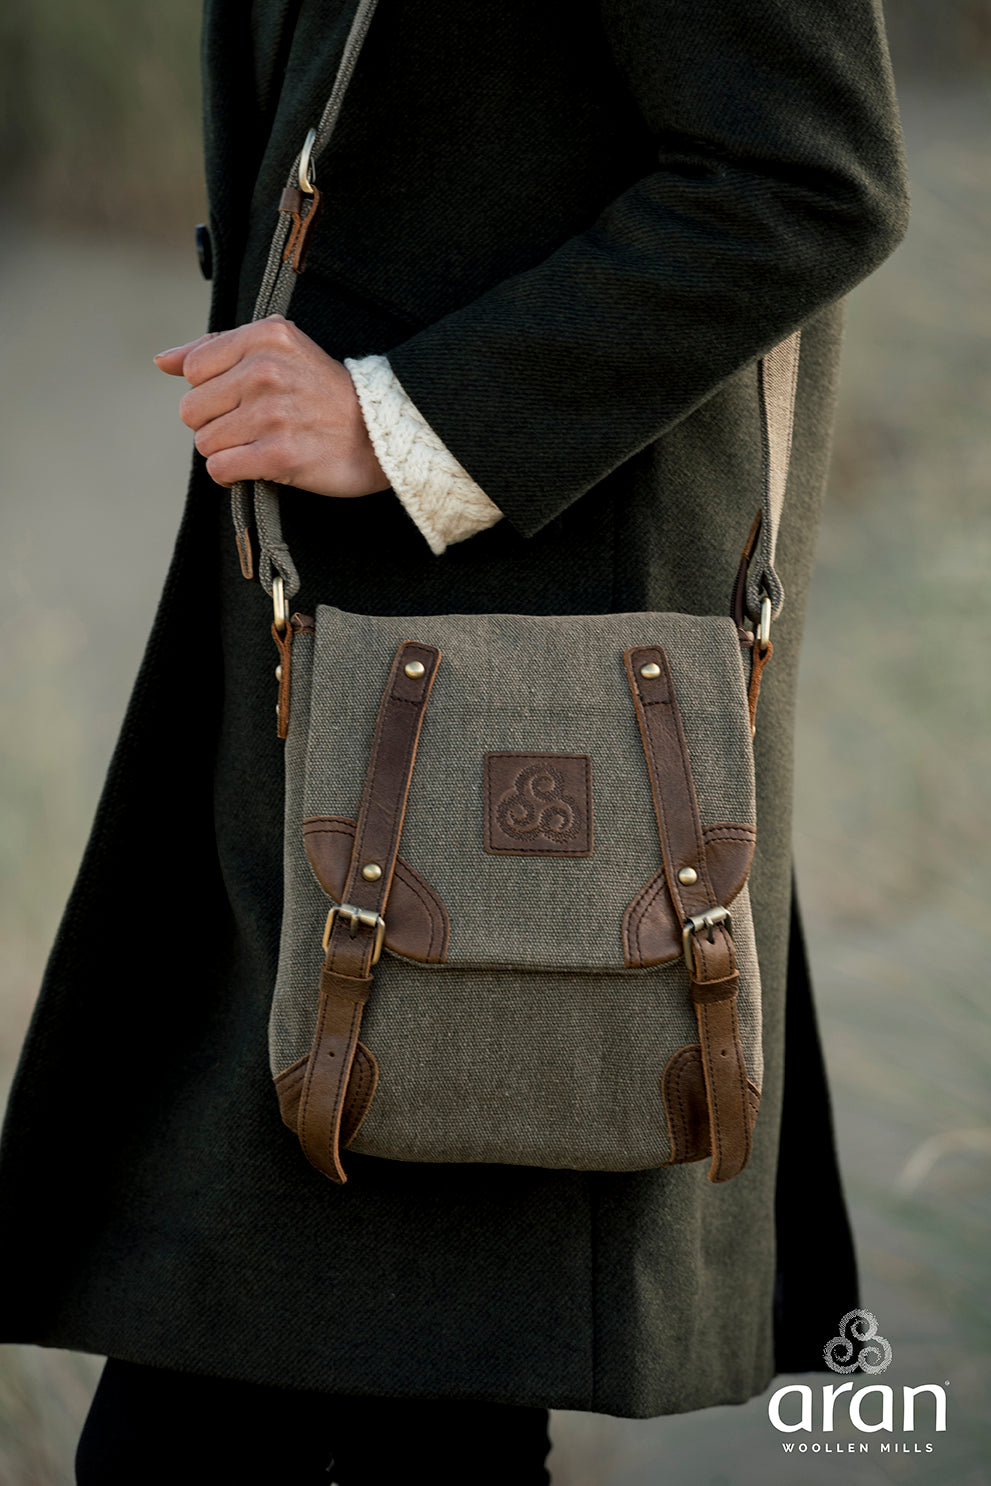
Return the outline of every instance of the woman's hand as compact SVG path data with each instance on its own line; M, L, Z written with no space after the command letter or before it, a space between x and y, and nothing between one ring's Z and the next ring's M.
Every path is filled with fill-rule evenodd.
M239 480L265 479L333 497L356 497L384 490L389 486L370 441L356 393L347 369L283 316L275 315L230 331L209 333L187 344L158 354L154 360L169 375L184 376L193 388L180 400L180 418L195 434L195 446L206 459L206 470L217 483L226 487Z

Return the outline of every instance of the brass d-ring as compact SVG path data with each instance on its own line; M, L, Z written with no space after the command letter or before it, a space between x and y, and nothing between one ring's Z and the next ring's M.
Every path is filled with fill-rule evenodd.
M289 614L289 608L284 589L284 581L281 574L276 574L273 578L272 594L275 626L279 634L284 633L287 627Z
M300 190L305 194L312 195L314 191L314 184L310 176L312 153L317 136L317 129L311 128L308 132L301 152L298 171L298 181Z

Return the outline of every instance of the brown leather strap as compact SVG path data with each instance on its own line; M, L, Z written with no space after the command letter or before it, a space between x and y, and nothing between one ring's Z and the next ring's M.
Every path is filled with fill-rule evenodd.
M667 657L662 647L635 647L625 652L624 661L636 711L650 777L666 880L675 907L682 924L720 906L712 885L688 750ZM738 981L732 937L727 921L712 924L691 935L691 993L698 1023L711 1135L712 1163L708 1174L711 1182L726 1181L745 1167L752 1146L747 1106L747 1077L736 1012Z
M754 629L747 629L745 608L748 577L750 566L756 552L762 526L762 512L759 511L752 524L742 552L731 599L731 614L736 625L741 644L750 652L751 667L748 689L748 705L752 737L755 732L757 707L764 668L773 653L773 646L768 637L763 644L759 644Z
M284 624L282 630L273 622L271 630L277 649L279 658L276 670L278 685L278 698L276 706L277 726L277 736L284 740L288 734L291 676L291 649L294 632L293 623Z
M323 968L316 1026L301 1093L296 1131L305 1155L312 1165L339 1184L347 1181L340 1159L340 1130L364 1006L372 984L371 976L358 979L330 974Z
M754 636L751 647L751 669L748 690L748 708L752 738L756 734L756 713L764 668L773 654L774 648L773 644L769 639L762 645Z
M321 975L317 1021L301 1094L297 1132L307 1159L334 1182L347 1180L340 1161L340 1132L364 1006L370 992L378 938L374 922L384 917L396 864L416 751L426 707L442 653L437 648L406 641L397 651L382 698L375 727L342 903L335 911L325 945L326 956Z
M762 512L758 511L752 524L745 542L734 583L731 599L731 614L740 635L741 642L746 643L751 633L746 627L746 592L749 567L757 547L762 521Z
M279 211L290 215L291 227L282 254L282 262L291 260L296 274L303 272L311 233L322 208L322 196L314 185L307 195L294 186L285 188L280 199Z

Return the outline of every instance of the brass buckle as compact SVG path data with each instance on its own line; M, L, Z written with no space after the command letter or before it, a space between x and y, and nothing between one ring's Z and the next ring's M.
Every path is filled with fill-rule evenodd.
M691 949L691 941L692 935L703 930L708 930L710 944L713 940L713 928L723 923L732 934L732 921L730 913L725 907L717 906L689 918L683 926L683 951L686 965L690 973L694 970Z
M760 617L755 633L755 641L762 655L766 653L769 643L769 638L772 614L772 607L770 597L766 593L762 595Z
M349 921L349 934L352 939L356 937L359 927L363 927L375 930L375 940L371 965L375 965L379 959L383 948L386 926L384 918L370 910L360 909L350 904L333 904L328 914L322 940L322 946L326 954L336 917L340 915Z

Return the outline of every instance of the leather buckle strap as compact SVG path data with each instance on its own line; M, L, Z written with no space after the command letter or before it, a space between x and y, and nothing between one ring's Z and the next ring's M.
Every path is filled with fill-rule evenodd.
M361 1119L344 1119L350 1101L359 1097L350 1086L364 1006L372 985L371 971L382 951L385 933L385 912L393 879L418 743L427 705L441 657L439 648L406 641L396 653L381 701L373 736L348 872L339 902L330 908L323 936L325 958L321 973L317 1021L300 1097L297 1131L306 1158L333 1181L342 1185L347 1179L340 1160L341 1126L348 1125L354 1134ZM366 1089L362 1094L364 1112L372 1098Z
M716 1183L737 1175L748 1162L752 1144L746 1069L736 1011L738 979L729 912L719 903L710 877L690 759L668 661L662 647L632 647L623 657L634 702L651 783L666 880L672 901L684 927L683 938L693 1005L696 1012L710 1126L712 1162L707 1176Z

